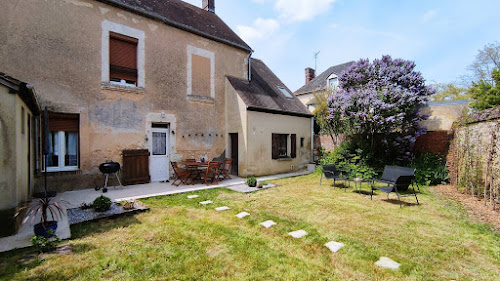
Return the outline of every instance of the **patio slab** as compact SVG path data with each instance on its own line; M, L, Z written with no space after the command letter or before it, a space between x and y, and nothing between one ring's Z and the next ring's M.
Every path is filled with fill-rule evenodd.
M231 209L230 208L226 206L221 206L223 207L216 207L215 210L218 211L223 211Z
M377 266L384 268L395 270L399 269L400 265L400 264L391 259L387 257L382 257L374 264Z
M294 231L287 234L291 236L294 238L300 238L306 236L308 233L304 230L296 230L298 231Z
M245 217L251 215L247 212L241 212L235 216L237 216L237 217L241 219Z
M266 220L268 221L265 221L259 224L261 225L265 227L265 228L269 228L274 225L276 225L276 223L275 222L271 220Z
M343 243L332 241L329 242L324 245L332 252L335 253L339 251L339 250L345 246Z

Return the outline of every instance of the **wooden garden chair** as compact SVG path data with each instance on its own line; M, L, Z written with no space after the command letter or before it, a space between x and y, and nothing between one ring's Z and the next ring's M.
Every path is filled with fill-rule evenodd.
M222 180L226 179L227 178L231 179L230 175L232 164L232 159L227 157L221 165L221 167L219 171L219 179Z
M187 184L188 184L188 179L190 178L191 172L188 170L181 169L178 165L178 163L176 162L171 162L171 165L173 169L175 177L176 177L172 183L173 185L178 186L182 183ZM179 181L177 184L175 183L178 181Z
M221 164L221 162L215 161L210 161L208 164L207 168L204 175L203 176L203 180L205 183L205 184L209 185L209 181L210 179L210 183L214 183L218 184L218 176L219 168Z

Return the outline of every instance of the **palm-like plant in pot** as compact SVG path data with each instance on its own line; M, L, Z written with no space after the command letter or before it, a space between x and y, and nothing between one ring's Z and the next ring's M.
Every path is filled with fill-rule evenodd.
M30 217L32 226L40 213L40 222L34 225L34 231L35 235L39 235L48 238L54 235L57 228L57 220L62 218L63 212L63 208L60 203L56 202L54 198L46 196L41 198L37 198L27 206L24 207L19 210L16 215L25 210L27 210L27 213L23 222L24 224ZM49 214L51 219L49 221Z

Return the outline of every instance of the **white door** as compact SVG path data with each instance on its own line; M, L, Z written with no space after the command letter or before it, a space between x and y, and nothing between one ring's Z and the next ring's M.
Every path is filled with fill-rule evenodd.
M169 161L168 144L169 128L152 128L151 154L150 159L150 174L152 182L165 181L169 179Z

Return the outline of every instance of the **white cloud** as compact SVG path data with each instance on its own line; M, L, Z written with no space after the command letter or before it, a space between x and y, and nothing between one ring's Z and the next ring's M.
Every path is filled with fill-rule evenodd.
M426 22L427 22L436 17L437 13L437 11L435 10L430 10L426 12L423 16L423 21Z
M279 22L274 19L266 19L258 18L253 22L252 26L247 26L239 25L236 27L238 35L244 40L248 43L250 42L254 42L257 40L267 39L271 37L275 32L279 30L280 26Z
M328 26L333 29L334 29L338 27L338 24L334 23L333 23Z
M275 7L280 13L280 17L286 21L292 22L296 22L308 20L328 11L332 3L333 3L337 0L276 0Z

